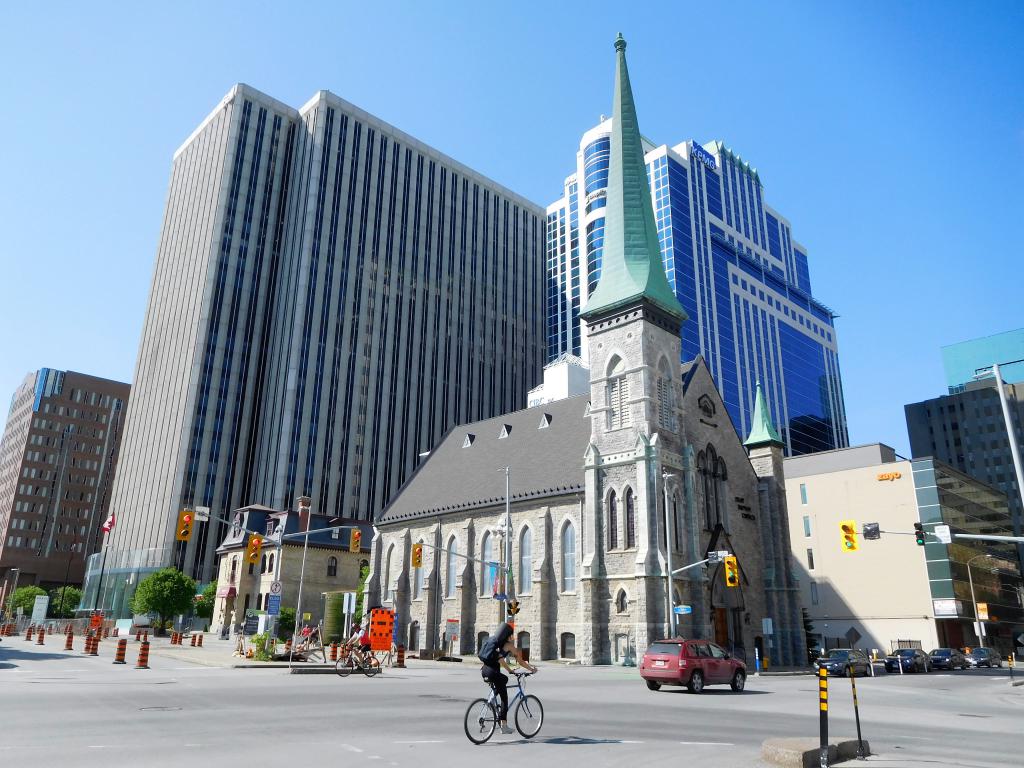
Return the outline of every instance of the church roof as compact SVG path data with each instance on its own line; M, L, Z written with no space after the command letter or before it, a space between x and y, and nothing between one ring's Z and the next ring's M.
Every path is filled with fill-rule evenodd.
M782 445L783 443L771 420L770 412L767 406L760 383L757 382L751 432L743 444L749 447L774 443Z
M627 306L641 299L646 299L673 317L685 321L686 315L666 278L655 221L642 143L625 58L626 43L620 34L615 42L617 59L604 231L600 278L581 315L586 319L601 313Z
M449 431L383 511L377 523L383 525L419 518L441 516L448 513L505 504L505 466L510 467L510 495L513 502L584 491L584 454L590 441L589 393L544 404L455 428Z

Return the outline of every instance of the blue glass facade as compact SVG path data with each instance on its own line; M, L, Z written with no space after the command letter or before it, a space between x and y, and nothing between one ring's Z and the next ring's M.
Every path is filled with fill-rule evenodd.
M766 205L759 174L718 142L704 147L687 142L674 148L646 146L656 223L668 278L689 317L681 331L683 360L702 355L713 373L736 429L744 436L749 428L756 382L761 382L773 417L790 455L844 447L849 443L832 311L812 297L807 252L793 240L789 222ZM570 330L580 329L579 309L596 285L600 272L610 123L606 122L585 134L577 160L577 172L567 180L563 197L548 208L548 361L568 352L586 357L586 342ZM586 263L585 293L573 292L566 276ZM584 178L582 217L568 221L563 212L580 206L577 178ZM582 256L578 244L580 228L585 236Z

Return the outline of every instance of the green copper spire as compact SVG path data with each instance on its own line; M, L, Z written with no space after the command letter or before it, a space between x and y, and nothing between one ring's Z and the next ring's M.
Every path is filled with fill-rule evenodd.
M744 442L745 446L752 447L772 443L784 445L772 422L768 408L759 381L756 386L755 402L753 415L751 432Z
M642 144L625 59L626 42L620 33L615 42L617 63L603 247L599 282L581 314L585 319L645 299L681 322L688 317L675 296L666 278L654 215Z

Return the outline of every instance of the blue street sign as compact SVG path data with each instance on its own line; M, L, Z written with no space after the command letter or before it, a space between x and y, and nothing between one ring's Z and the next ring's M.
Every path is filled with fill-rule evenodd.
M271 594L269 597L268 602L267 614L271 616L275 616L280 614L281 602L281 595L275 595Z
M692 613L692 607L689 605L677 605L673 607L673 613L684 615Z

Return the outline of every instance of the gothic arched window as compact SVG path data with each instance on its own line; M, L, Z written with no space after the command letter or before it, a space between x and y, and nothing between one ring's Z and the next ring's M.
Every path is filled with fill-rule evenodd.
M629 383L626 374L626 364L618 355L612 357L608 367L607 396L608 429L616 429L629 426L632 422L631 413L629 405Z
M566 592L576 591L576 542L575 529L571 522L567 522L563 528L561 539L561 563L562 567L561 580L561 591Z
M531 589L532 577L532 532L528 525L522 529L519 539L519 577L518 590L520 594L529 594Z
M327 577L337 577L337 569L338 561L336 557L332 556L328 558L327 567Z
M608 546L609 550L617 549L619 540L618 533L618 522L617 495L613 489L608 497L608 512L607 516L608 534Z
M456 539L453 536L448 544L447 579L445 596L451 598L455 597L458 568L458 547Z
M620 589L617 594L615 600L615 604L616 612L620 614L625 613L628 607L628 599L624 590Z
M663 357L658 364L657 388L658 422L660 428L674 431L674 419L672 381L667 360Z
M490 532L484 534L481 547L481 575L480 582L482 595L486 595L492 592L494 587L494 578L495 574L494 569L491 564L493 557L493 541Z
M634 494L631 488L627 488L624 496L625 502L625 545L628 550L636 547L636 528L635 499Z

